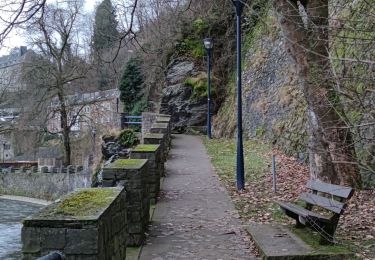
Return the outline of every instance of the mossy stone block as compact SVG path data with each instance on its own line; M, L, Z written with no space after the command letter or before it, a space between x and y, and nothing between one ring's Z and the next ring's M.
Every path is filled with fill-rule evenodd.
M154 153L158 151L160 147L160 145L156 144L142 144L135 147L132 152L141 153Z
M147 161L148 160L142 159L119 159L114 162L108 165L106 168L119 169L140 169L144 167L146 165Z
M59 220L63 221L68 220L96 220L111 204L118 196L121 192L121 189L117 188L107 188L105 189L91 188L79 189L71 193L64 197L59 201L53 204L48 206L36 214L31 217L27 218L23 221L24 226L43 220L53 220L57 222Z

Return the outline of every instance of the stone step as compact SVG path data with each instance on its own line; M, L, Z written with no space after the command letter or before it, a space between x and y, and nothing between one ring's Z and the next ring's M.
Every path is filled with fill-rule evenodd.
M249 232L256 244L258 248L263 256L263 259L305 259L306 256L312 253L312 248L294 234L286 227L281 225L271 224L259 224L253 223L247 227Z
M275 224L261 224L253 223L246 227L252 237L261 254L263 259L274 260L287 259L300 260L298 259L309 260L332 260L353 259L354 255L350 252L343 253L333 252L327 252L325 249L324 252L320 252L319 249L313 249L296 235L286 226Z

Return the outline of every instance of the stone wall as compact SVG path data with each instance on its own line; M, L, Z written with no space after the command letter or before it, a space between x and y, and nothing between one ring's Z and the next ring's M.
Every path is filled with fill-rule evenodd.
M0 194L14 195L30 197L50 200L54 200L79 188L91 187L91 174L89 170L85 170L78 173L48 173L36 172L6 172L0 173Z
M57 250L63 253L70 260L82 260L90 259L94 260L111 259L126 259L127 221L126 193L124 189L114 188L102 189L96 188L94 189L84 189L78 190L66 197L61 201L48 206L38 213L24 220L22 231L22 240L23 244L22 251L24 260L31 260ZM69 208L64 205L70 204Z
M286 41L278 28L271 6L264 16L263 22L258 24L246 38L243 76L243 127L244 137L260 139L271 143L291 155L296 155L306 150L307 139L306 126L307 122L306 111L307 106L301 93L295 65L286 50ZM236 100L236 85L234 81L229 83L228 96L214 120L214 132L217 137L234 137L237 129Z
M150 199L151 204L155 204L157 200L159 194L160 188L160 180L164 173L164 166L163 151L160 145L156 144L151 144L147 145L139 145L133 149L131 153L130 158L135 159L148 159L148 167L149 177L147 180L148 187Z
M105 167L103 170L103 187L119 186L123 186L127 192L127 196L128 216L127 216L129 228L128 233L130 234L127 242L129 246L141 246L145 239L145 233L147 230L150 216L149 212L150 208L150 199L148 189L148 179L150 177L148 170L147 160L139 159L119 159Z
M142 128L141 133L142 131L142 137L146 134L150 132L151 126L156 122L157 116L160 114L155 113L151 113L146 112L142 113Z

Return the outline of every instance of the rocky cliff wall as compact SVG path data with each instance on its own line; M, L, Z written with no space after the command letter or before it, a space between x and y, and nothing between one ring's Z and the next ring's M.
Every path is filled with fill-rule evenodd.
M305 151L307 142L306 123L306 105L299 89L296 68L286 51L285 42L277 26L274 14L270 8L261 23L257 24L250 34L246 35L244 44L245 54L243 58L244 65L242 78L243 82L243 124L244 136L261 139L271 142L289 154L300 154ZM236 130L236 119L235 81L229 82L227 98L215 119L214 129L216 136L233 136Z

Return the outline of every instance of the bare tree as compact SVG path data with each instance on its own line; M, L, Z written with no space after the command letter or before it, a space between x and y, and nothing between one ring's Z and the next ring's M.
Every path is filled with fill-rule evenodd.
M88 67L85 61L79 55L81 50L79 34L77 33L79 29L78 25L80 21L81 14L80 11L81 5L80 1L66 1L52 5L45 5L43 8L43 15L39 18L33 19L29 27L29 31L34 45L37 46L42 56L37 60L30 67L29 75L33 75L40 84L39 97L40 99L38 103L56 101L58 105L51 111L51 116L56 116L57 113L60 118L65 155L65 165L69 165L71 160L71 130L79 115L80 109L73 114L66 98L68 89L72 86L77 86L79 81L85 78L88 71Z
M2 0L0 4L0 45L1 47L4 40L14 28L23 24L27 22L35 16L37 15L41 15L44 7L46 3L46 0Z

